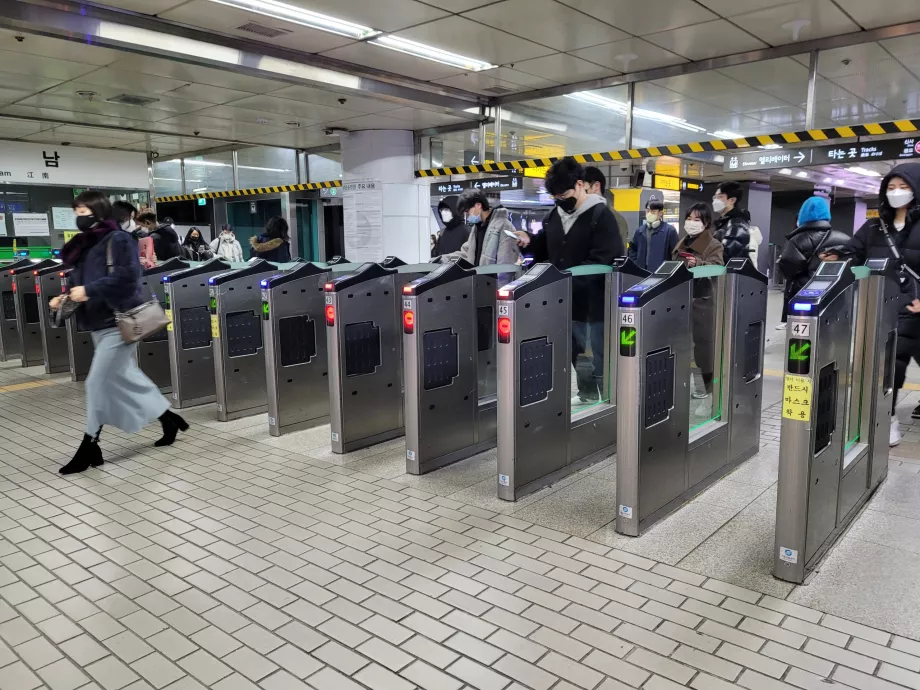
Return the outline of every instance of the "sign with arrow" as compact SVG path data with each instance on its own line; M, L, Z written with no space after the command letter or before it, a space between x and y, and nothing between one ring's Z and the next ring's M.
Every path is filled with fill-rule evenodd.
M624 326L620 328L620 356L631 357L636 356L637 346L637 329L633 326Z
M856 164L881 160L900 160L920 158L920 137L902 137L888 140L810 147L797 147L777 149L765 149L748 152L728 152L724 153L723 172L803 167L813 165Z
M790 373L800 375L806 375L810 373L810 365L812 344L810 340L795 338L790 338L788 342L787 371Z

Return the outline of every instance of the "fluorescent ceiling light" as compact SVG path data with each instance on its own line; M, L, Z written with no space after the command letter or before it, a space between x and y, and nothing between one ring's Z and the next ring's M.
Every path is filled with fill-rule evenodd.
M185 159L186 166L226 167L231 168L233 163L225 163L218 161L205 160ZM238 165L238 169L243 169L270 172L289 173L293 171L287 169L283 169L242 165ZM175 159L167 162L180 162L180 159Z
M791 169L785 168L784 168L779 171L780 174L787 175L791 175L792 173Z
M882 177L881 173L876 172L876 171L858 166L854 166L846 169L849 171L861 175L869 177Z
M714 136L724 139L736 139L743 138L743 135L729 131L723 130L719 130L711 134Z
M838 179L834 181L834 184L840 186L838 185L843 185L845 184L845 180L841 179Z
M705 128L694 125L681 118L640 108L633 108L633 116L637 118L659 122L694 132L706 132ZM578 92L571 94L566 94L566 97L608 109L625 115L628 109L627 104L590 92Z
M825 177L822 182L825 183L830 183L833 181L832 178L828 177Z
M497 66L487 62L464 56L420 43L391 35L383 35L369 41L369 43L383 47L416 57L452 66L466 70L476 72L495 68Z
M797 177L802 178L808 178L809 176L807 172L805 171L799 171L796 175Z
M769 150L778 149L782 149L783 147L782 145L778 144L769 144L758 147L759 148Z
M259 14L310 28L359 40L380 34L380 32L371 28L273 0L211 0L214 2L239 9L254 12Z
M193 189L191 193L195 193L204 192L208 190L207 186L203 187L201 187Z

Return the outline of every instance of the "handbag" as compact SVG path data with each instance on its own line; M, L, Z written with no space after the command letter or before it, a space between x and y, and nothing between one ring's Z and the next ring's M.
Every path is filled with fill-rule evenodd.
M55 327L63 327L65 321L73 315L79 307L79 303L72 300L65 293L57 310L52 310L52 316Z
M150 336L168 326L169 320L158 300L151 300L124 312L115 311L116 324L125 343L133 344ZM110 237L106 249L107 272L110 276L113 270L112 241Z

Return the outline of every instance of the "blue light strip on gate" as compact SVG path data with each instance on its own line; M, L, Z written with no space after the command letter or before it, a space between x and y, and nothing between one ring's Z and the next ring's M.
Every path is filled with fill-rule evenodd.
M620 297L621 301L621 304L634 304L636 300L635 296L624 295Z
M793 303L793 311L811 311L813 306L812 304L806 303Z

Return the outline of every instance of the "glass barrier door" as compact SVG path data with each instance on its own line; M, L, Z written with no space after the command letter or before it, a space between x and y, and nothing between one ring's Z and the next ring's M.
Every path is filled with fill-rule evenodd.
M868 317L866 300L861 298L868 285L868 279L860 279L852 291L852 303L850 307L851 320L849 342L849 367L847 373L848 382L845 403L844 470L859 457L858 453L848 454L850 450L860 442L862 431L861 426L865 376L863 367L869 364L865 362L866 340L876 336L867 332L867 323ZM853 269L859 279L864 274L868 278L868 270L863 267L857 267ZM863 272L857 273L861 268Z
M252 255L252 248L250 244L250 237L258 237L263 230L267 221L274 216L282 216L282 209L281 198L246 201L235 201L227 203L227 219L242 247L244 260L248 260Z
M722 382L721 377L725 330L725 266L702 266L691 268L693 278L691 308L691 372L689 390L690 399L689 414L689 431L693 432L711 423L720 421L722 416Z
M572 338L571 403L571 416L579 416L593 408L610 403L611 391L616 389L610 379L611 368L610 363L610 286L612 282L612 267L603 265L590 265L572 268L568 271L572 274L571 329Z

